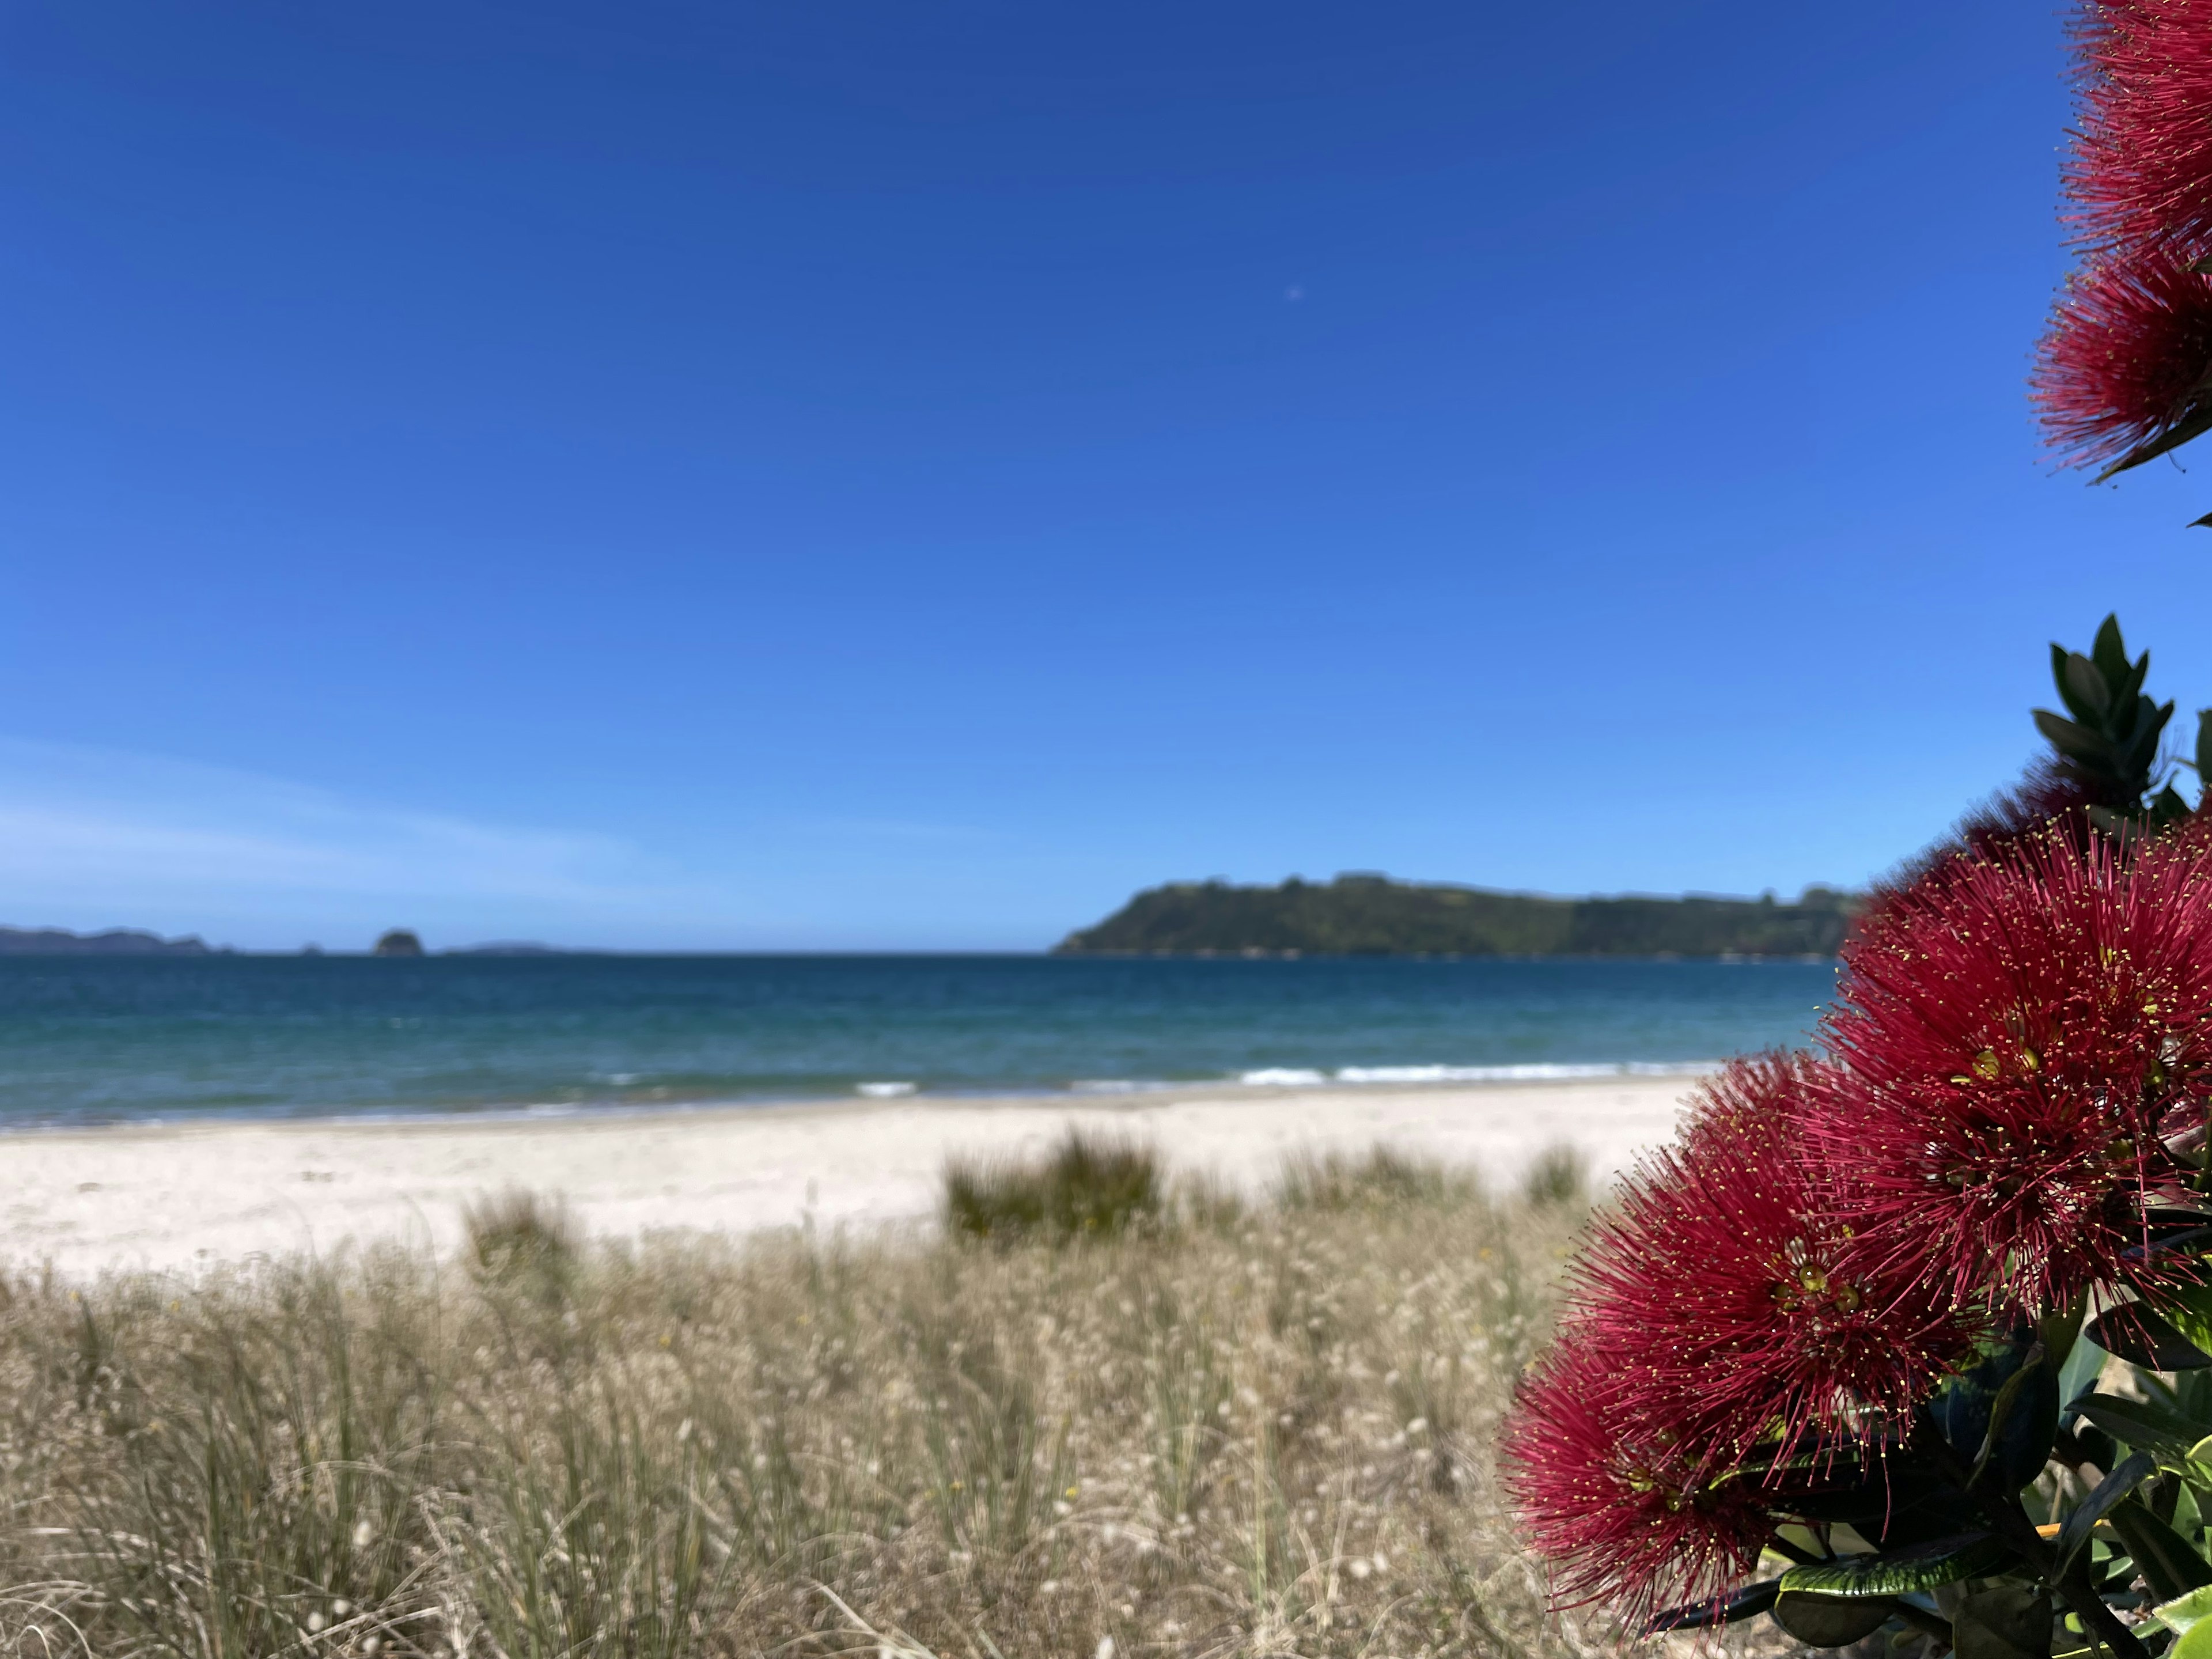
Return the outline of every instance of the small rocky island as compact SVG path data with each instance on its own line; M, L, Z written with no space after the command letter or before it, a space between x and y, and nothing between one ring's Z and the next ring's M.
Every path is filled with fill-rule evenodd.
M1288 955L1779 957L1834 956L1863 902L1859 895L1810 886L1794 902L1698 896L1562 898L1444 884L1406 883L1374 874L1347 873L1323 884L1293 878L1276 886L1233 884L1222 881L1170 884L1141 892L1103 922L1072 934L1054 950L1059 955Z

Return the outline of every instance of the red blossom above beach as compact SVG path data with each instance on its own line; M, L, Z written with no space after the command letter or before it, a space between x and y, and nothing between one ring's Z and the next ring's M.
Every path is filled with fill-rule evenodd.
M2091 0L2078 12L2073 32L2078 72L2076 137L2065 177L2066 193L2075 206L2071 217L2087 244L2100 248L2159 243L2197 247L2212 241L2212 0Z
M1863 1224L1856 1250L1875 1267L1911 1266L1959 1301L1986 1292L2037 1313L2065 1307L2092 1285L2130 1285L2155 1293L2176 1272L2144 1255L2146 1207L2177 1196L2191 1171L2176 1162L2161 1138L2201 1128L2212 1072L2212 848L2203 836L2179 833L2128 858L2100 837L2085 852L2057 834L2020 843L1892 900L1853 945L1826 1037L1841 1067L1823 1074L1824 1109L1812 1119L1830 1155L1856 1188Z
M2159 245L2148 245L2099 257L2070 278L2038 351L2032 393L2051 445L2075 463L2110 465L2148 456L2162 440L2168 447L2200 430L2212 406L2212 277L2191 270L2185 258Z
M1974 1322L1957 1310L1948 1283L1929 1280L1918 1263L1854 1257L1850 1244L1863 1195L1817 1144L1808 1116L1823 1094L1829 1068L1803 1055L1737 1060L1703 1087L1677 1146L1655 1156L1621 1188L1617 1214L1597 1229L1584 1253L1572 1294L1576 1319L1601 1346L1638 1357L1617 1386L1632 1410L1724 1468L1758 1454L1778 1462L1808 1443L1832 1445L1870 1424L1902 1421L1972 1344Z
M1603 1348L1585 1331L1571 1331L1524 1381L1503 1453L1506 1477L1532 1545L1555 1565L1554 1599L1563 1607L1611 1598L1638 1621L1666 1605L1717 1599L1756 1564L1771 1525L1759 1508L1755 1482L1712 1478L1696 1453L1647 1422L1620 1394L1622 1376L1634 1370L1633 1356Z
M2212 283L2191 268L2212 248L2212 0L2084 0L2073 29L2077 71L2077 130L2063 184L2085 259L2054 307L2032 379L2033 396L2051 446L2075 464L2103 464L2109 473L2154 457L2212 428L2207 370L2212 370Z
M1703 1084L1671 1145L1642 1161L1593 1223L1569 1279L1559 1346L1528 1382L1504 1440L1507 1479L1535 1547L1556 1565L1559 1604L1614 1596L1646 1632L1711 1626L1765 1611L1793 1638L1825 1647L1926 1620L1854 1600L1908 1583L1922 1589L1996 1579L2002 1596L1962 1595L1948 1632L1957 1650L2041 1648L2060 1602L2104 1651L2142 1659L2151 1653L2107 1599L2124 1583L2171 1598L2202 1581L2212 1535L2124 1529L2113 1501L2153 1466L2146 1452L2067 1436L2064 1386L2080 1340L2141 1366L2204 1364L2204 1296L2212 1278L2212 799L2181 796L2164 734L2175 706L2144 694L2149 654L2129 655L2116 617L2107 617L2087 654L2051 647L2061 711L2033 711L2052 753L1873 897L1847 944L1819 1056L1777 1054L1733 1061ZM2154 441L2212 428L2212 378L2195 368L2149 428ZM2097 1582L2077 1546L2109 1508L2125 1565ZM2200 366L2212 349L2212 283L2166 263L2204 325L2190 347ZM2079 1503L2040 1484L2053 1456L2090 1482ZM2072 1410L2121 1441L2137 1437L2076 1396ZM2205 712L2194 764L2212 779L2212 711ZM1750 1583L1764 1544L1794 1566ZM2212 1413L2177 1425L2175 1443L2204 1437ZM2018 1634L1997 1607L2030 1609Z

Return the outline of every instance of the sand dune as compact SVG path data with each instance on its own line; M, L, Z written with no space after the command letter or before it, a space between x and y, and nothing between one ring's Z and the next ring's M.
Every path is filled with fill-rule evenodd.
M512 1184L562 1194L593 1232L634 1235L663 1227L736 1231L795 1224L810 1211L817 1225L899 1224L930 1215L944 1158L953 1151L1016 1152L1045 1146L1069 1122L1121 1129L1152 1141L1176 1164L1254 1186L1298 1149L1362 1150L1378 1141L1480 1165L1508 1181L1543 1146L1571 1141L1607 1171L1670 1134L1686 1079L1635 1077L1535 1084L1316 1089L1200 1088L1101 1100L1055 1096L980 1101L930 1099L530 1119L198 1124L21 1133L0 1138L0 1184L9 1194L0 1244L11 1259L81 1274L112 1267L176 1267L387 1237L453 1248L468 1200Z

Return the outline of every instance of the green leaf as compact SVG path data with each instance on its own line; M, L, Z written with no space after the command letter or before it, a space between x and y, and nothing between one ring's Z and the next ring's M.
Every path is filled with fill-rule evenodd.
M2137 717L2126 746L2124 778L2133 793L2139 795L2148 789L2151 773L2161 744L2164 729L2173 714L2174 705L2171 701L2160 706L2147 697L2137 700Z
M2080 1333L2077 1321L2077 1335L2066 1355L2059 1376L2059 1394L2069 1410L2086 1390L2093 1389L2108 1354L2088 1336Z
M2032 1439L2035 1430L2025 1413L2036 1409L2041 1395L2050 1395L2050 1426L2043 1437L2044 1453L2033 1460L2038 1473L2048 1458L2048 1444L2056 1427L2055 1383L2046 1363L2047 1352L2039 1339L2029 1346L2024 1361L2000 1387L1990 1407L1988 1430L1977 1453L1969 1480L1970 1487L1982 1480L2001 1447L2016 1452L2024 1431ZM2006 1484L2016 1490L2025 1480L2008 1480Z
M1778 1581L1784 1591L1803 1591L1850 1597L1887 1596L1931 1589L1990 1571L2009 1559L2008 1548L1992 1534L1985 1532L1953 1536L1886 1553L1847 1556L1832 1560L1792 1567Z
M2212 1343L2212 1286L2194 1285L2180 1286L2160 1297L2160 1311L2180 1334L2202 1349ZM2206 1424L2207 1431L2212 1431L2212 1423Z
M2127 678L2121 684L2114 699L2115 706L2120 706L2138 696L2147 678L2149 665L2149 653L2146 651L2135 663L2130 671Z
M2037 728L2063 757L2101 774L2112 772L2117 765L2111 741L2087 725L2070 720L2043 709L2033 710Z
M2212 789L2212 708L2198 710L2198 728L2195 751L2200 782Z
M2199 1622L2181 1636L2167 1652L2166 1659L2212 1659L2212 1622Z
M2128 1362L2157 1370L2169 1371L2212 1367L2212 1354L2208 1354L2180 1334L2166 1318L2139 1301L2108 1310L2089 1326L2090 1335L2099 1345Z
M2196 1424L2160 1406L2097 1392L2075 1401L2072 1409L2117 1440L2134 1449L2181 1455L2197 1442L2207 1425Z
M2069 664L2074 654L2058 642L2053 641L2051 644L2052 678L2055 688L2070 712L2078 720L2087 720L2093 717L2090 710L2075 706L2069 685Z
M2094 665L2108 684L2117 688L2126 676L2130 666L2116 612L2112 612L2100 623L2094 640L2091 653Z
M2185 1634L2197 1621L2212 1616L2212 1587L2204 1587L2154 1607L2152 1615L2178 1634Z
M2069 709L2085 721L2102 725L2112 712L2112 687L2108 687L2106 676L2090 659L2070 653L2064 660L2064 678L2059 689Z
M1936 1471L1899 1453L1871 1474L1860 1474L1851 1482L1802 1492L1777 1492L1768 1501L1775 1510L1813 1522L1850 1522L1863 1533L1873 1524L1898 1519L1921 1508L1943 1486ZM1933 1535L1945 1535L1966 1529L1963 1523L1938 1528Z
M2071 1310L2056 1311L2047 1314L2036 1322L2036 1334L2051 1364L2058 1369L2062 1384L2083 1321L2084 1310L2078 1297Z
M2124 1544L2136 1567L2160 1601L2172 1600L2192 1589L2212 1584L2212 1568L2186 1540L2152 1513L2138 1497L2131 1495L2112 1507L2106 1517Z
M2182 1285L2159 1294L2159 1309L2167 1323L2203 1348L2212 1352L2212 1285ZM2146 1253L2140 1244L2136 1248L2148 1257L2186 1251L2191 1257L2199 1255L2212 1231L2206 1228L2189 1228L2154 1241ZM2198 1425L2204 1433L2212 1433L2212 1419Z
M1986 1479L1993 1480L2007 1492L2015 1492L2041 1474L2047 1462L2059 1414L2057 1381L2050 1366L2039 1362L2044 1351L2035 1339L2034 1328L2023 1324L2008 1334L1970 1370L1954 1376L1925 1409L1940 1433ZM2007 1395L2005 1386L2014 1376L2025 1374L2029 1380ZM2007 1399L1997 1435L1991 1436L1991 1423L2000 1418L1999 1397ZM1994 1441L1995 1453L1984 1461Z
M2212 428L2212 404L2194 409L2161 434L2142 442L2104 469L2093 482L2100 483L2183 445Z
M1771 1610L1778 1594L1779 1579L1771 1579L1741 1589L1723 1599L1690 1603L1657 1613L1647 1622L1642 1633L1647 1636L1668 1631L1713 1627Z
M1873 1633L1888 1620L1896 1604L1887 1598L1857 1599L1791 1590L1784 1589L1771 1610L1772 1620L1787 1633L1812 1648L1840 1648Z
M2033 1585L2001 1584L1970 1594L1963 1599L1953 1620L1955 1659L2049 1659L2052 1644L2052 1607L2048 1593Z
M2089 1494L2066 1517L2057 1540L2057 1562L2051 1576L2061 1578L2089 1539L2095 1522L2157 1470L2157 1461L2149 1451L2137 1450L2108 1474Z
M2057 1376L2048 1364L2037 1366L2003 1434L1996 1462L2002 1468L2004 1489L2014 1492L2039 1477L2050 1462L2060 1417Z
M2033 710L2034 721L2039 732L2065 757L2104 768L2110 768L2112 746L2106 739L2085 726L2043 709Z

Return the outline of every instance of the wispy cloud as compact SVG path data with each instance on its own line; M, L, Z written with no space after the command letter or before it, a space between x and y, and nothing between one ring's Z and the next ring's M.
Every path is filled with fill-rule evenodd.
M251 773L116 751L0 738L0 884L11 913L0 921L98 926L131 921L202 930L230 925L254 934L326 918L331 928L374 928L428 908L463 929L666 914L716 901L620 840L591 834L496 824L368 801Z
M361 797L264 775L125 751L0 737L0 924L90 929L135 926L253 949L364 948L387 927L415 927L434 949L502 939L618 948L729 949L1008 948L1048 943L1073 924L1054 915L1041 920L1006 903L1008 861L1018 836L918 815L732 812L711 823L663 824L671 839L657 845L555 824L506 823Z

